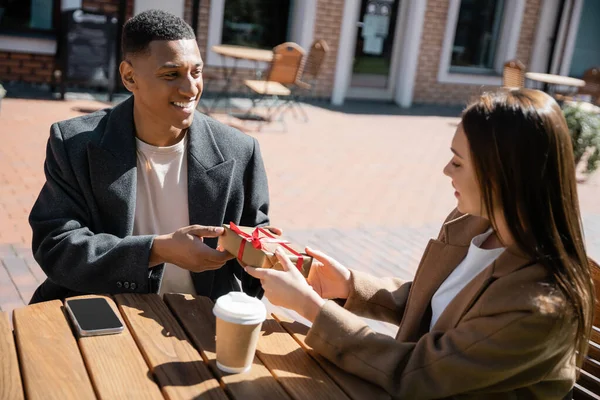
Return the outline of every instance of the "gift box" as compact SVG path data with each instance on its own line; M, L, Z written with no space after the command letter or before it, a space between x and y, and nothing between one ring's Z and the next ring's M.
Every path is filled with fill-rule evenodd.
M275 236L265 229L261 228L238 226L233 223L228 224L224 224L225 234L219 237L219 245L225 250L235 256L246 265L257 268L274 268L282 271L282 267L274 253L279 246L284 250L297 269L302 273L304 277L307 277L312 263L312 258L305 253L302 248L293 244L281 237Z

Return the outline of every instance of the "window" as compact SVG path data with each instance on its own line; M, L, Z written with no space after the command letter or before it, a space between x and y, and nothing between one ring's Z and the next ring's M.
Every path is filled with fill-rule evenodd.
M226 0L224 10L221 43L265 49L269 49L288 40L288 22L290 18L290 0Z
M25 32L54 33L58 19L59 11L58 6L59 0L0 0L0 30L4 32L11 32L18 33Z
M494 70L504 10L504 0L463 0L460 5L451 56L451 72L462 72L466 70L478 69L490 72Z
M449 0L449 4L438 72L438 82L445 83L498 86L502 84L501 74L504 63L516 56L522 22L525 8L526 0Z

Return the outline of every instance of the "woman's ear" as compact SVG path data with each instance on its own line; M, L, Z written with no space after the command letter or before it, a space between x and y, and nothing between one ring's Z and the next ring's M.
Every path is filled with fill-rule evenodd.
M134 76L134 72L133 67L128 61L122 61L119 67L119 69L123 84L128 91L133 92L137 87Z

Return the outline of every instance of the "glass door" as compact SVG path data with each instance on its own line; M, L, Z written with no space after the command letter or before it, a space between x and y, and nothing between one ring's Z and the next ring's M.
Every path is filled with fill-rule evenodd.
M396 33L396 24L400 0L362 0L357 27L357 35L352 74L349 94L353 97L361 97L360 93L371 93L375 95L367 97L377 97L376 93L381 93L384 98L388 92L391 96L392 79L394 66L394 45Z

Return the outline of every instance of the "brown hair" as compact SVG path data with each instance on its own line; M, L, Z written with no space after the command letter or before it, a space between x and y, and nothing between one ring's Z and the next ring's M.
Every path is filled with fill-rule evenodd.
M475 170L482 195L483 205L488 212L492 226L497 228L492 210L501 209L511 234L520 250L547 268L571 305L578 321L575 348L578 352L577 365L581 366L586 353L593 322L594 288L584 246L576 183L574 158L570 134L561 109L552 97L540 91L527 89L513 89L484 94L476 101L467 107L462 116L462 125L468 140Z

